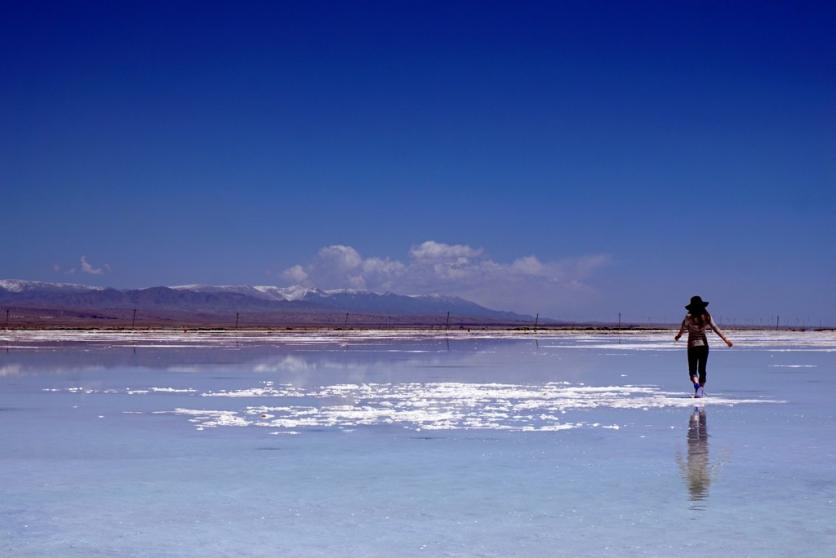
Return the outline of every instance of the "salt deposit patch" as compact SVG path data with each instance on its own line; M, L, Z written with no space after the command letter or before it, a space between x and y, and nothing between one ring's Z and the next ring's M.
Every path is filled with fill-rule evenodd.
M265 397L305 397L305 391L288 384L274 385L272 381L264 381L261 387L250 388L237 390L223 390L206 392L199 394L203 397L221 397L242 398Z
M193 409L177 408L172 411L156 411L152 414L167 414L184 415L190 417L188 420L196 425L198 430L202 430L206 428L213 428L221 426L229 426L242 427L250 425L252 422L247 420L234 411Z
M416 430L459 430L556 431L585 427L618 430L623 425L581 421L578 412L601 409L647 410L698 405L725 405L779 403L783 401L714 395L697 401L681 393L664 391L653 385L622 385L590 386L582 383L554 382L539 384L449 382L345 383L307 387L263 381L256 386L225 390L199 391L193 388L168 387L120 388L99 389L82 386L43 389L43 391L90 395L126 395L147 397L181 395L238 403L231 409L192 409L179 407L171 411L164 410L153 413L186 416L199 430L225 426L270 428L273 432L294 431L307 428L329 428L349 431L357 427L390 425Z
M698 401L679 393L662 391L657 386L590 386L560 382L535 385L520 384L441 382L433 383L377 383L337 384L308 389L264 381L262 386L238 390L201 393L203 397L256 399L264 402L246 404L237 410L216 411L177 409L172 413L186 415L199 429L221 426L250 426L270 428L273 432L296 431L307 428L336 428L347 430L357 427L391 425L416 430L496 430L530 432L560 431L584 427L619 430L622 425L568 420L567 413L593 409L630 409L643 410L700 405L725 405L779 403L783 401L763 399L740 399L723 396L712 396ZM307 404L298 404L302 397Z
M142 395L163 393L174 394L193 394L197 393L197 389L191 388L157 387L154 386L146 388L134 388L128 387L120 389L113 388L99 389L81 386L72 386L64 388L43 388L42 391L47 392L59 392L81 394L89 395L94 394L115 394Z

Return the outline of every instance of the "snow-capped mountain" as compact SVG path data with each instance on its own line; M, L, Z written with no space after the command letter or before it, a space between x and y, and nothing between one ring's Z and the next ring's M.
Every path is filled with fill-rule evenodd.
M89 286L69 283L56 283L35 281L15 280L0 280L0 292L4 291L12 293L19 293L35 291L54 292L84 292L94 290L104 290L100 287Z
M214 293L236 293L263 299L267 300L282 301L293 301L302 299L309 293L318 290L297 285L288 287L268 286L230 285L217 286L194 284L192 285L184 285L172 286L171 288L176 290L197 292Z
M531 317L509 312L494 310L458 297L434 295L406 295L354 290L323 290L301 286L291 287L235 285L220 286L206 285L184 285L125 290L81 285L17 280L0 280L0 306L7 308L26 308L44 310L56 310L121 315L133 309L157 316L198 314L205 317L245 313L249 316L275 316L278 321L281 314L292 314L299 319L314 315L351 313L361 315L385 317L440 317L449 312L455 317L505 323L530 321Z

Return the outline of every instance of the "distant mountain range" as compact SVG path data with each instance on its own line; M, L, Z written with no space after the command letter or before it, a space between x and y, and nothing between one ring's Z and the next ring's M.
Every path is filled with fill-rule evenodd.
M459 297L434 295L406 295L355 290L323 290L298 286L289 287L236 285L232 286L190 285L123 290L74 284L15 280L0 280L0 307L11 311L18 323L34 324L39 321L51 324L96 324L119 325L133 319L135 309L139 325L165 324L228 325L237 318L242 325L345 325L347 312L350 324L423 324L444 322L449 311L453 323L531 323L533 317L516 313L491 309Z

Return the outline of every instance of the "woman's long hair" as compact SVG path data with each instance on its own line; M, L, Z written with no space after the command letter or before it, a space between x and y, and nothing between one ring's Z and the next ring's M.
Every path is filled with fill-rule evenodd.
M701 327L705 326L707 324L711 323L711 317L707 310L703 309L703 311L698 314L693 313L691 314L695 322Z

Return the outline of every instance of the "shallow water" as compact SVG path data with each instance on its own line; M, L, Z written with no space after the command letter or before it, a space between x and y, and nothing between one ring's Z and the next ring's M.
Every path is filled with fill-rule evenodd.
M836 545L836 414L832 400L836 378L836 337L833 333L733 332L734 350L712 345L706 399L691 399L683 346L674 344L669 333L592 334L585 332L534 335L482 333L347 332L343 335L279 333L148 333L0 332L0 555L17 556L603 556L682 556L738 553L743 556L823 555Z

